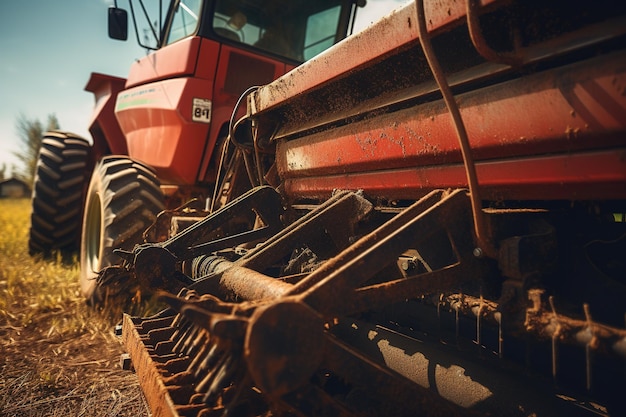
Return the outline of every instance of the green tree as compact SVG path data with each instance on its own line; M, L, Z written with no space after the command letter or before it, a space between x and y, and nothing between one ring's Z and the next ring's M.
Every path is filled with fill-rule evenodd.
M6 168L7 170L6 164L3 163L1 167L0 168L0 181L4 180L6 177Z
M30 119L23 114L19 114L16 123L16 129L22 145L22 150L13 153L23 164L22 169L16 172L15 176L23 180L28 184L32 185L34 179L37 161L42 139L44 132L52 130L58 130L60 127L56 115L52 114L48 115L48 119L45 129L39 119Z

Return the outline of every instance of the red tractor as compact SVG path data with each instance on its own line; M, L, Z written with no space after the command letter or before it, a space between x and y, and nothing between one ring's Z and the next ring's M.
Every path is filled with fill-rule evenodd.
M158 173L135 161L115 156L100 158L88 190L83 235L83 263L91 266L82 277L88 294L95 270L112 263L111 249L125 261L100 270L97 280L109 288L130 283L157 294L169 307L151 317L123 316L122 337L154 416L484 416L626 416L626 262L626 3L613 1L517 0L416 0L301 64L265 86L233 89L217 122L219 96L230 88L230 63L253 59L232 47L228 36L209 23L222 45L200 37L179 41L215 49L214 81L222 90L193 86L188 101L180 100L185 84L202 81L182 76L135 86L133 71L124 91L119 91L115 111L124 140L96 143L120 146L110 152L137 155ZM158 177L171 203L200 195L203 205L185 204L161 213L141 244L132 246L160 207ZM204 117L211 101L209 139L202 143L199 135L180 135L181 124L167 109L191 120ZM238 10L213 9L229 28L246 15L247 25L258 26L243 0ZM149 68L155 78L162 62L188 62L184 53L180 60L144 58L133 69ZM113 87L95 77L90 84L105 109ZM354 3L334 9L339 27L348 22ZM66 138L68 159L87 154L73 138ZM326 2L303 2L298 10L326 13ZM186 145L169 148L154 138L178 138ZM83 172L81 161L73 159L62 172ZM75 184L78 199L83 177L51 184ZM64 160L60 151L41 151L51 160ZM112 125L94 123L94 137ZM173 166L158 163L165 154Z
M81 284L84 295L89 298L98 297L95 278L98 271L121 260L112 253L113 248L132 249L135 244L142 242L142 234L164 207L172 207L192 198L207 202L213 196L217 173L217 162L228 154L226 138L234 122L230 116L240 96L251 86L267 84L345 37L354 23L356 7L365 3L352 0L295 1L225 0L172 0L164 14L149 14L144 1L129 3L138 43L151 50L149 54L133 63L127 80L93 72L85 90L95 93L96 105L90 127L93 143L67 132L48 132L44 138L37 167L32 203L33 209L29 245L32 254L72 249L80 240ZM109 37L125 40L128 34L128 13L116 6L109 9ZM141 37L137 27L142 18L151 23L156 15L161 22L146 29L148 40ZM250 188L250 184L230 182L231 193L237 188Z

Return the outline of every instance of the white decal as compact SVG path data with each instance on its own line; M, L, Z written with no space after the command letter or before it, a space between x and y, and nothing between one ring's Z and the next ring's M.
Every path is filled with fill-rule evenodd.
M211 101L207 99L195 98L193 100L192 116L192 120L195 122L210 123L211 117Z

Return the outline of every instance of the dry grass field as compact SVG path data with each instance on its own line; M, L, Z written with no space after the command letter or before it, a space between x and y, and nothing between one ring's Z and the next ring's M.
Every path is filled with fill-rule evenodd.
M134 373L120 369L119 358L124 348L113 333L114 320L96 311L86 305L79 293L78 262L64 262L60 259L46 260L29 257L27 246L31 202L27 200L0 199L0 416L149 416L148 410Z

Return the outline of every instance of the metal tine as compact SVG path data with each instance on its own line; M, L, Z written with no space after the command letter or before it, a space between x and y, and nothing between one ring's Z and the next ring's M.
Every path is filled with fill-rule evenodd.
M182 353L184 344L185 344L187 339L192 335L197 328L197 326L194 326L192 322L188 322L186 327L183 333L179 336L177 341L172 349L173 352L178 354Z
M158 291L158 298L167 303L178 312L182 311L185 306L194 306L208 312L226 314L231 314L235 308L239 306L238 304L225 302L214 296L209 294L204 294L201 296L196 296L192 298L184 298L176 296L164 291Z
M552 372L553 382L555 386L559 384L557 379L558 375L558 340L560 336L562 328L559 322L559 317L556 311L554 300L553 296L549 296L549 303L553 314L553 318L552 320L555 327L552 335L551 342L552 364Z
M227 417L232 411L236 407L237 403L243 392L251 383L251 377L247 372L243 374L243 375L237 385L235 393L232 398L226 406L222 415L222 417Z
M169 327L174 328L178 328L180 325L181 321L185 320L184 319L184 317L178 312L172 319L171 324L170 322Z
M171 340L180 332L180 328L184 325L186 320L183 315L179 312L178 312L174 318L170 327L172 327L175 329L172 335Z
M213 322L220 318L226 318L227 322L233 310L233 305L228 303L224 303L216 297L209 295L204 295L201 297L188 297L184 298L162 291L158 294L160 298L182 314L186 320L191 320L195 325L193 330L186 329L182 335L180 332L176 334L177 341L173 349L176 353L191 355L196 348L202 343L202 339L197 337L203 333L199 333L199 329L204 329L210 338L213 330ZM242 331L237 331L239 327L245 327L245 324L233 323L230 326L222 324L219 329L229 330L233 329L231 336L239 335ZM234 321L238 321L233 315ZM176 340L173 336L172 340Z
M210 338L210 334L201 328L198 334L191 342L185 353L187 356L191 357L199 353L200 353L201 349L206 345Z
M583 305L583 309L585 317L587 323L587 327L582 331L589 335L588 339L585 344L585 362L586 384L587 391L590 392L592 391L593 374L592 373L592 347L595 341L597 344L597 340L594 336L594 324L591 315L590 311L589 304L585 303Z
M188 304L183 307L181 312L192 322L196 325L204 329L214 337L226 341L234 342L236 344L242 344L248 324L249 319L232 314L214 313L201 308L194 304Z
M195 389L195 393L206 393L209 387L211 387L213 380L217 375L220 369L230 356L226 350L221 350L215 353L219 355L216 364L208 369L208 371L204 378L199 382Z
M178 294L177 299L181 299L188 300L192 299L198 295L195 291L183 289ZM185 319L183 315L180 314L180 308L174 308L178 313L173 320L171 325L172 327L176 326L180 326ZM158 296L162 298L167 295L168 296L172 296L168 293L160 290L157 293ZM175 307L171 303L170 306Z
M216 395L236 372L236 364L239 358L233 357L233 347L237 352L239 345L243 343L243 339L247 325L247 319L232 314L233 306L209 295L194 300L184 299L161 291L159 296L184 316L186 323L190 324L188 329L181 335L173 350L191 356L194 351L199 351L187 367L187 371L194 374L194 378L200 378L203 372L207 372L196 387L196 393L204 393L203 402L207 402Z
M168 341L173 343L180 338L182 333L185 332L191 323L183 314L179 311L174 317L169 327L174 328L174 331L168 340Z
M196 338L200 329L190 321L182 311L183 308L188 305L194 303L193 298L197 298L197 295L193 292L187 293L185 297L178 297L164 291L160 291L158 295L160 299L166 302L173 308L179 312L178 316L182 316L179 320L179 326L170 339L172 342L176 342L172 350L173 352L177 353L188 354L189 346L193 346L193 342Z
M219 368L208 390L203 399L203 403L209 404L216 400L222 390L227 387L230 383L235 382L233 377L238 369L239 359L238 355L231 355L233 354L227 356L227 360Z
M211 349L216 345L210 343L212 339L208 338L201 345L196 355L192 359L189 364L187 370L190 373L195 373L211 352Z
M192 359L187 369L191 373L193 373L195 378L199 378L199 374L211 366L214 361L215 355L219 346L218 341L208 332L204 332L203 342L199 342L200 347L198 351Z
M192 355L202 343L208 333L206 330L198 326L194 326L194 333L187 338L182 348L182 353L187 356L191 357Z
M209 353L206 358L201 364L199 369L194 373L197 378L205 369L211 369L208 374L214 376L215 371L211 368L218 366L213 359L217 353L239 351L243 346L243 340L248 323L246 319L233 315L217 314L206 311L193 304L189 304L183 307L182 312L193 323L205 326L204 330L211 340L206 343L213 343L214 348Z
M180 313L176 317L180 316L182 318L178 322L178 326L174 330L171 336L166 340L162 340L155 344L155 349L158 349L158 347L162 342L167 344L171 343L175 343L184 331L190 326L190 322ZM176 353L176 352L172 350L172 353Z
M169 329L173 329L171 336L166 340L161 340L158 342L173 342L176 337L180 331L181 324L187 319L181 313L177 313L172 319L169 325L166 326L150 328L149 330L144 333L142 337L146 338L146 340L149 340L153 331L161 331Z
M194 377L199 379L200 374L211 368L216 365L220 357L219 354L225 350L220 348L219 344L213 343L206 356L200 363L194 372Z
M173 352L177 352L175 349L176 346L180 340L189 330L192 326L192 323L185 318L179 322L180 324L172 335L169 340L170 342L174 343L174 349L172 349Z
M195 332L193 323L180 311L188 302L188 298L192 297L196 294L188 294L186 298L177 297L163 291L159 291L158 295L160 299L168 303L174 310L178 311L175 320L177 325L176 329L169 340L175 344L172 350L175 353L183 353L185 349L183 348L188 337Z
M502 312L498 311L494 313L494 317L496 320L498 324L498 356L501 360L504 356L503 351L503 346L504 342L503 337Z
M185 354L186 354L194 340L201 335L201 333L204 329L192 322L190 327L190 331L186 337L181 347L181 352Z

